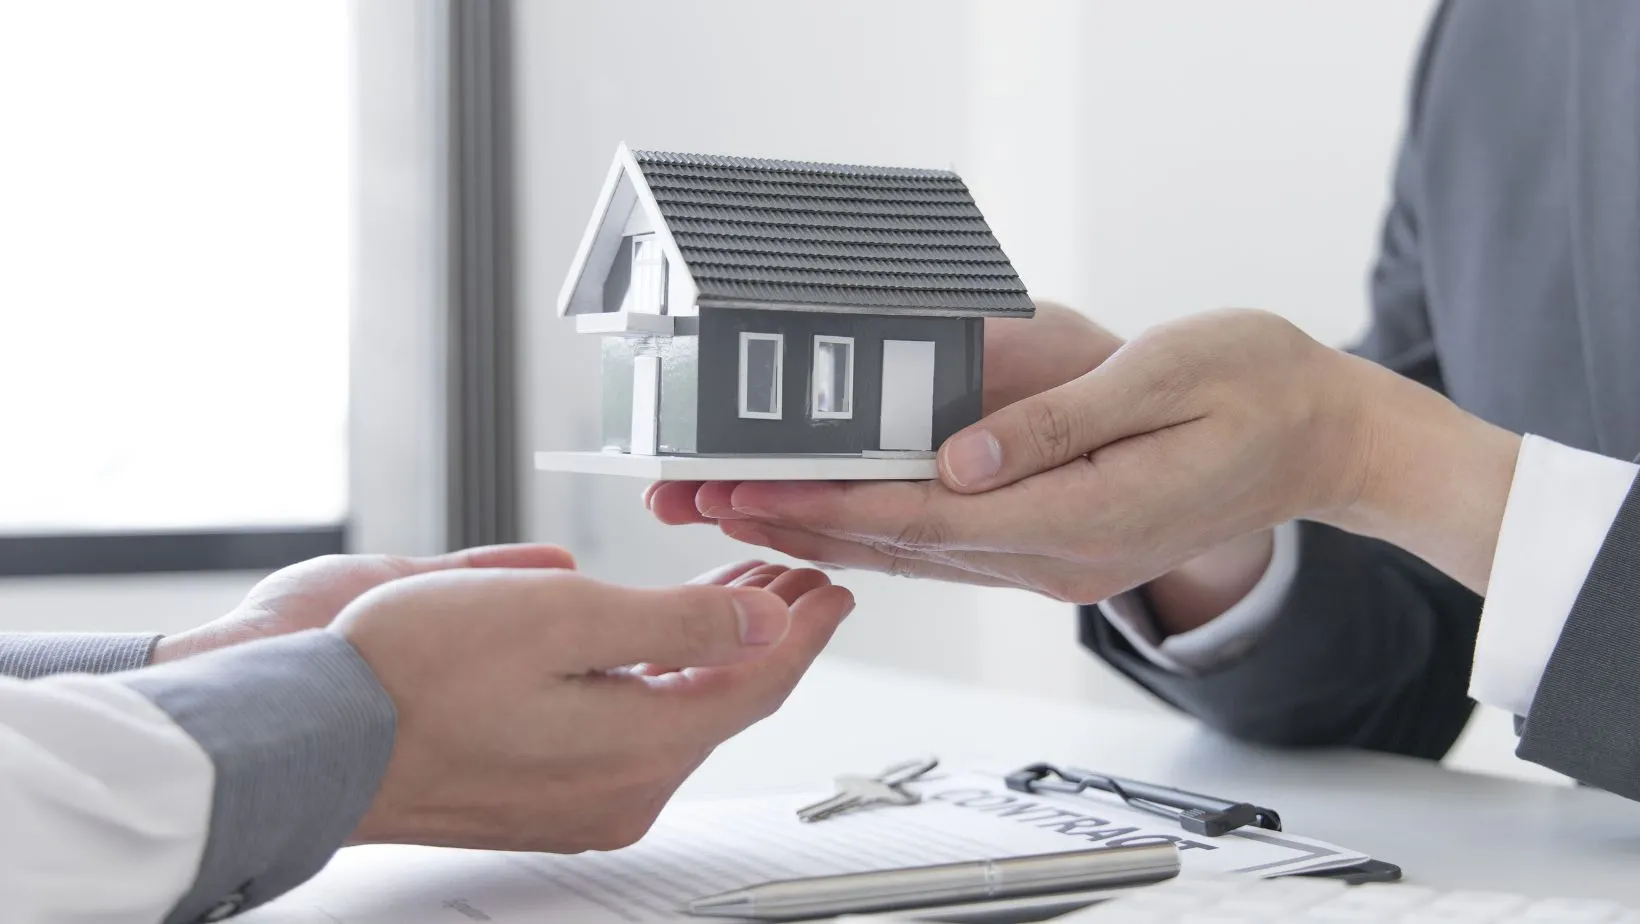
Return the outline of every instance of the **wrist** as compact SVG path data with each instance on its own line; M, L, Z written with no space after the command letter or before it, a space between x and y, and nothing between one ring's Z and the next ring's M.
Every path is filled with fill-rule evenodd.
M195 653L186 633L175 635L163 636L158 639L152 647L148 661L148 665L156 665L180 660Z
M1249 594L1270 567L1274 546L1273 532L1266 530L1233 539L1161 576L1144 586L1143 593L1159 632L1164 638L1189 632L1220 616Z
M1467 413L1440 394L1363 360L1371 368L1362 372L1376 380L1360 391L1363 396L1355 440L1345 466L1343 502L1311 518L1345 530L1389 542L1419 556L1477 592L1484 593L1521 442L1520 436Z

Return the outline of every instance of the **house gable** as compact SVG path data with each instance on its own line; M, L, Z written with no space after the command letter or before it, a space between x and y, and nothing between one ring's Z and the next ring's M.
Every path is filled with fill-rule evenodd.
M652 235L651 244L658 249L665 275L665 312L670 315L695 315L697 291L683 258L631 152L621 144L559 296L558 313L562 316L618 313L631 302L623 296L630 284L635 242L646 235Z

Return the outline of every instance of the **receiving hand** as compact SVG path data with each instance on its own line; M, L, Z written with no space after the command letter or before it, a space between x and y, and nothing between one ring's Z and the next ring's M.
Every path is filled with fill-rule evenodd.
M197 628L160 639L151 662L159 663L251 641L326 626L347 606L364 593L390 581L438 570L477 568L523 568L574 569L574 558L566 551L554 545L524 544L473 548L443 555L415 558L376 554L329 555L307 560L279 570L255 585L244 600L227 615Z
M615 849L641 838L677 787L721 742L777 710L853 605L850 594L816 571L750 563L717 573L694 585L652 591L606 585L567 571L445 571L394 581L354 601L330 628L353 643L394 701L399 716L393 752L375 800L356 833L356 842L407 842L475 848L563 852Z
M1064 385L1005 407L952 438L941 450L939 483L709 483L696 490L692 506L731 536L813 562L1032 590L1086 604L1137 586L1230 539L1297 518L1312 518L1399 543L1472 586L1484 581L1519 440L1458 410L1439 395L1370 363L1323 346L1280 318L1257 311L1209 313L1156 328L1126 345L1096 369ZM657 516L672 523L689 519L677 497L662 489L651 498Z

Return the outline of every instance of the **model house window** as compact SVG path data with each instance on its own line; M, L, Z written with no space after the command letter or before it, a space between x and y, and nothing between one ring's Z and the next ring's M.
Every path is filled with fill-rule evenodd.
M739 416L743 418L762 419L781 419L783 338L780 334L742 332L739 343Z
M854 356L854 343L852 338L816 335L814 343L812 398L813 417L817 419L848 419L852 417Z
M652 232L632 237L631 291L632 299L631 310L649 313L666 313L667 270L666 262L659 243Z

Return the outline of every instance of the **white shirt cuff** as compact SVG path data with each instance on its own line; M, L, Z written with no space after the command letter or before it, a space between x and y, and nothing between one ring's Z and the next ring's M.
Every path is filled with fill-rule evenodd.
M1519 452L1494 557L1476 645L1469 694L1477 702L1527 716L1548 661L1596 557L1639 470L1634 464L1526 435Z
M1098 604L1103 614L1142 656L1163 669L1182 674L1202 674L1240 657L1259 639L1277 617L1298 571L1300 546L1297 523L1289 522L1274 529L1272 557L1264 575L1240 601L1212 620L1191 631L1161 639L1153 617L1139 592L1122 594Z

